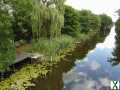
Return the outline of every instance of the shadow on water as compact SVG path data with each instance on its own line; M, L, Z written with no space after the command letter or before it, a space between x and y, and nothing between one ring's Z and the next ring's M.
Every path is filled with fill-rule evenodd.
M114 51L113 54L112 52L113 56L109 61L110 62L112 66L116 66L120 64L120 37L119 39L118 34L115 38L116 40L115 45L116 43L116 48L115 46Z
M66 73L68 73L71 69L75 67L76 65L75 63L76 59L81 59L81 60L85 57L88 52L89 51L93 49L94 48L95 48L96 43L101 42L103 42L105 36L103 37L102 35L102 37L99 35L95 36L97 35L93 36L90 40L83 42L85 43L78 44L74 51L67 54L65 58L64 58L62 62L61 62L57 65L53 67L52 73L48 73L50 74L48 76L44 78L40 78L36 80L32 81L37 85L35 87L31 87L27 89L30 90L63 90L64 86L63 74Z
M113 56L109 61L113 67L114 66L115 66L120 64L120 44L118 40L116 43L116 49L115 47L113 54L112 52Z

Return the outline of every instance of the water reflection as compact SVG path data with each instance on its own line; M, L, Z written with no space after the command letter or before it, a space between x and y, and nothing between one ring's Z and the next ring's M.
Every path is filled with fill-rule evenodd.
M80 45L78 44L74 51L69 53L66 56L62 62L61 62L57 65L53 67L52 73L48 73L50 74L48 76L44 78L40 78L36 80L32 81L37 85L35 87L31 87L27 89L29 90L62 90L64 88L64 84L63 73L67 73L69 71L74 67L77 65L74 63L76 59L77 57L77 59L81 59L85 57L88 52L89 51L94 48L95 48L95 44L98 42L102 42L104 39L105 38L100 38L99 34L98 36L93 36L91 40L85 41L85 42L80 44Z
M120 80L120 76L119 78L120 72L120 65L118 65L115 67L114 67L107 61L110 60L113 56L114 58L113 54L115 46L115 27L113 27L108 37L107 37L103 43L98 43L95 48L88 53L85 58L81 60L78 60L74 63L76 64L74 68L69 72L63 75L64 85L64 89L62 90L110 90L110 81L113 80Z
M120 72L120 65L118 65L115 67L114 68L111 64L113 61L117 61L113 59L110 58L115 57L112 55L116 55L116 53L112 53L117 49L113 49L115 48L115 27L113 27L110 33L106 38L105 40L103 39L105 38L100 39L99 37L100 36L95 36L90 40L80 44L80 46L78 45L75 50L71 53L68 54L62 62L57 65L53 67L52 73L48 73L50 74L46 77L37 79L32 82L36 83L36 87L32 87L27 90L110 90L110 81L113 80L120 80L120 76L119 78ZM98 43L95 47L95 45L99 39L101 41L103 40L105 41L103 43ZM110 63L110 60L112 60L112 62ZM91 50L92 48L93 50ZM88 54L88 50L89 52ZM108 61L109 59L109 63Z
M113 54L112 52L113 56L109 61L112 65L113 66L115 66L119 64L120 62L120 38L118 37L118 33L116 37L115 36L116 42L116 49L115 47Z

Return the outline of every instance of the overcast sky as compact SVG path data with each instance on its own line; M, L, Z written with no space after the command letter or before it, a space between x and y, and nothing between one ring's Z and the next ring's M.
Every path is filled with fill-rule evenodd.
M66 3L66 4L71 6L75 8L80 10L83 9L88 9L97 14L102 14L103 13L107 14L113 18L113 20L114 22L117 18L117 14L114 12L117 11L119 8L120 10L120 0L67 0Z

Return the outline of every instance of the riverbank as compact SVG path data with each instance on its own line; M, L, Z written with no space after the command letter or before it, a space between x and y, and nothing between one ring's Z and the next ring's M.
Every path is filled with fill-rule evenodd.
M105 37L103 38L98 35L93 36L95 37L89 38L91 39L83 42L85 43L78 43L77 41L77 44L73 51L66 54L64 58L63 58L61 62L57 63L56 65L52 67L52 72L49 72L46 77L43 78L39 77L36 79L32 80L33 83L35 83L35 87L33 86L28 88L27 90L48 90L48 88L54 90L62 90L64 86L63 87L64 83L64 74L68 74L67 73L72 71L72 70L75 66L77 61L82 62L88 53L89 52L95 48L97 43L102 43L105 39ZM74 76L73 74L73 78L69 78L72 79L74 78ZM66 90L65 87L64 89Z
M114 78L118 78L118 79L114 79L117 80L119 79L119 74L116 77L116 72L120 73L119 70L119 68L117 68L113 70L112 68L116 68L110 65L111 64L108 60L112 57L112 53L114 49L115 45L115 35L114 28L112 28L111 31L111 33L104 39L101 38L101 41L99 41L100 39L98 38L97 40L97 36L89 41L83 44L78 45L75 49L75 50L71 52L65 56L64 60L53 67L52 72L49 73L46 77L42 78L40 78L40 77L32 81L37 86L28 88L27 90L49 90L47 89L56 90L72 90L70 89L76 90L82 88L82 90L88 90L92 88L92 90L96 90L96 88L92 87L92 86L88 89L86 85L87 82L91 82L88 86L92 84L91 80L93 80L93 85L99 89L99 85L98 84L100 83L101 90L105 88L105 90L109 90L109 85L106 86L106 84L103 85L102 82L104 82L106 79L110 81L111 80L113 79L109 78L112 76ZM106 72L106 70L109 71L111 71L110 70L114 72L114 73L115 74ZM116 66L120 66L120 65L116 65ZM109 65L110 67L107 66ZM109 44L110 42L110 46ZM112 61L114 61L113 59ZM102 77L102 81L101 80ZM119 71L116 71L117 70Z
M44 57L42 61L41 59L38 64L38 62L33 64L30 64L25 66L19 70L16 70L16 73L15 73L8 78L1 82L0 83L0 89L3 90L24 90L30 86L36 86L30 81L39 77L45 77L48 73L52 71L53 70L51 70L53 66L61 61L62 59L59 58L64 58L67 53L73 51L77 44L83 43L86 41L88 41L92 39L92 38L96 38L94 37L96 34L95 32L93 33L86 34L86 38L83 34L84 37L82 37L78 39L78 38L73 42L72 43L70 47L68 48L64 48L61 53L60 55L56 56L54 61L47 60L46 61ZM77 42L76 44L74 43ZM78 42L79 40L79 43Z

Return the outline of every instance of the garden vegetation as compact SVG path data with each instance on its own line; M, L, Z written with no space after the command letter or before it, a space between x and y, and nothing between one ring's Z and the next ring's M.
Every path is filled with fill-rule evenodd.
M55 64L61 60L60 57L70 50L74 49L75 45L75 42L82 42L91 38L91 36L96 35L94 34L99 34L99 32L109 32L112 25L112 19L108 16L104 14L100 15L97 15L88 10L82 10L80 11L73 8L69 6L64 5L65 0L0 0L0 70L2 71L4 70L11 64L15 62L17 51L16 53L17 48L23 46L24 48L24 52L36 53L36 52L43 55L45 59L40 62L35 64L27 65L20 70L15 73L11 76L0 83L0 89L3 90L11 90L11 88L15 88L15 90L24 90L29 86L34 85L29 82L34 78L36 78L42 75L42 76L46 75L50 70L51 72L50 67L55 65ZM27 43L31 47L24 47ZM31 76L29 78L29 71L31 72Z

